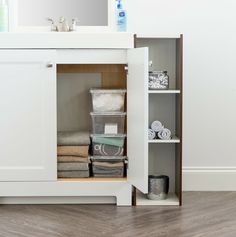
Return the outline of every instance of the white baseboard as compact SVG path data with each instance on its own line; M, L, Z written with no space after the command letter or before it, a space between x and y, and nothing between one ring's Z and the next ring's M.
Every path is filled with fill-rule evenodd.
M236 191L236 167L184 167L183 170L183 190L186 191Z
M116 198L114 197L3 197L1 198L0 199L0 204L48 204L116 204Z

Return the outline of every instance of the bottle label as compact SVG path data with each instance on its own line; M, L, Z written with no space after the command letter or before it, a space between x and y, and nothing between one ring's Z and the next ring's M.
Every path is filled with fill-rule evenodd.
M119 17L125 17L125 12L120 12L119 15Z

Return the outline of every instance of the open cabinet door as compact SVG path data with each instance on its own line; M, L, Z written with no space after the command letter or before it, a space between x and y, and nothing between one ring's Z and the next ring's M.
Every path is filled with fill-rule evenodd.
M131 184L144 193L148 193L148 48L136 48L128 50L128 69L127 92L127 153L129 161L128 166L128 180Z

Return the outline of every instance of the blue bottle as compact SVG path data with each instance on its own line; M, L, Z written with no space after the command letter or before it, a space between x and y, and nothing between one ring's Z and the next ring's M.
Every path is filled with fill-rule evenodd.
M127 21L126 10L123 9L123 6L121 0L117 0L117 5L116 14L117 18L116 21L117 27L117 31L121 32L125 32L127 28Z

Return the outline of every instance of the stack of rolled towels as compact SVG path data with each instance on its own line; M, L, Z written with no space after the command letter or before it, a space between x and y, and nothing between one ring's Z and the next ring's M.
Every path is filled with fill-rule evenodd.
M170 140L171 138L171 131L163 126L163 124L159 121L157 120L151 123L151 128L149 128L148 132L148 136L149 140L157 139L166 140Z
M89 157L88 150L89 152L90 138L88 132L66 131L68 132L58 132L57 138L57 142L58 146L57 145L58 173L58 178L85 178L90 176L89 167L90 162L88 157Z

